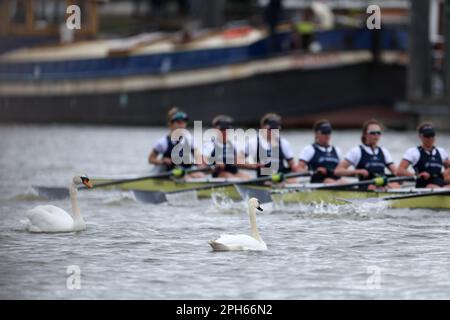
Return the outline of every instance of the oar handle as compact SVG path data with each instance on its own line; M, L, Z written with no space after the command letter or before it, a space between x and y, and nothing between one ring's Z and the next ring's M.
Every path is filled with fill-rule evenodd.
M197 191L215 188L225 187L235 185L252 184L256 184L256 183L269 181L274 179L274 175L265 176L253 179L241 181L219 183L215 184L211 184L203 186L186 189L168 192L165 194L171 194L187 192L192 191ZM311 176L313 172L299 172L297 173L290 173L282 175L282 179L274 182L280 182L286 179L297 177L302 177Z
M98 188L111 186L121 184L140 181L151 179L155 179L169 177L174 176L172 177L180 178L187 174L198 172L204 172L213 170L213 166L209 166L205 167L192 169L174 168L173 170L166 172L158 174L153 175L134 178L117 180L109 182L97 184L92 187L94 188ZM83 186L78 189L88 189L87 187Z

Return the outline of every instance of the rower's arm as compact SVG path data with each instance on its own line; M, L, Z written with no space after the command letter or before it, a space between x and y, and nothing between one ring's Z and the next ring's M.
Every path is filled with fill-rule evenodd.
M408 169L410 165L409 161L405 160L407 159L402 159L396 172L396 175L399 176L413 176L416 175L408 170Z
M294 159L290 159L292 160L287 161L289 167L292 173L293 172L297 172L298 170L298 166L295 160Z
M164 163L162 159L158 159L158 154L155 150L151 150L153 151L149 154L148 160L149 164L158 165L163 165Z
M265 165L258 164L254 164L244 163L246 164L242 164L238 165L239 168L251 170L255 170L259 168L264 166Z
M196 148L194 148L194 152L195 164L200 165L198 166L206 167L207 165L207 161L203 156L202 152Z
M450 185L450 160L448 159L444 161L444 167L446 168L443 175L444 176L444 180L446 184Z
M298 164L297 169L296 171L301 172L306 172L308 170L308 166L306 162L302 160L300 160Z
M359 174L359 170L355 169L353 170L348 168L352 165L348 160L344 159L345 160L342 160L336 168L334 173L338 176L353 176Z
M444 180L449 186L450 184L450 168L447 168L444 172Z
M396 165L392 163L388 165L388 168L390 171L394 176L397 175L397 171L398 171L396 166L394 166Z

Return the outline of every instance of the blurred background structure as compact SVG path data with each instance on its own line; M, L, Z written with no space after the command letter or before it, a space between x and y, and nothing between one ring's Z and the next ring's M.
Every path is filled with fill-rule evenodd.
M208 121L218 113L229 113L242 125L255 125L263 113L275 111L283 115L287 126L308 127L318 118L328 117L336 127L356 127L369 117L377 117L393 128L410 129L423 119L433 120L439 127L450 130L450 73L448 35L450 28L447 23L450 16L449 0L382 0L376 1L354 0L166 0L0 0L0 122L46 123L50 122L164 125L167 108L176 105L187 111L193 119ZM75 4L81 8L81 27L78 31L67 28L67 6ZM366 23L373 13L367 13L368 5L378 5L381 10L381 29L369 29Z

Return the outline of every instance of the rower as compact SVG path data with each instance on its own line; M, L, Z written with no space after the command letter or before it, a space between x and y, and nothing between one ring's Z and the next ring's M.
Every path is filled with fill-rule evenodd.
M345 183L345 180L335 174L335 170L340 161L341 155L340 149L330 144L332 131L332 127L329 121L325 119L317 120L313 127L315 134L315 142L304 147L299 157L299 171L305 171L309 170L313 172L310 183L323 183L327 184L334 183Z
M450 188L450 181L446 181L446 177L443 175L449 175L449 165L450 163L447 152L442 148L434 146L436 133L432 123L426 122L421 124L417 127L419 138L422 141L420 146L408 149L401 160L398 170L398 175L403 176L412 176L416 175L418 178L416 181L416 188L437 188L446 187ZM415 174L408 171L410 164L414 168ZM446 169L445 173L442 172Z
M168 112L168 121L169 133L158 140L154 146L148 158L149 163L160 167L164 171L169 171L173 169L177 166L187 169L192 167L194 157L201 157L200 153L193 147L191 135L187 134L180 137L173 136L174 131L178 129L183 129L187 128L188 118L187 114L176 107L172 107ZM187 161L183 160L181 164L176 165L172 158L172 151L177 144L185 145L183 144L188 144L188 149L191 151ZM190 173L189 176L195 178L203 177L205 175L201 172L196 172L194 173ZM180 150L179 156L183 159L183 150Z
M212 127L216 129L216 135L209 142L204 144L204 148L203 152L204 162L208 164L215 165L215 168L212 174L213 177L232 178L232 177L244 179L251 179L248 174L239 171L239 164L245 164L245 153L243 149L238 149L227 137L227 130L233 129L234 119L226 115L217 115L212 121ZM216 157L216 151L218 154Z
M253 163L247 164L245 168L256 169L258 178L262 176L262 168L277 168L277 170L268 174L281 173L283 174L296 171L296 166L290 144L287 140L279 135L279 131L281 128L282 120L281 116L275 113L268 113L261 118L259 132L257 136L249 140L246 149L247 156L251 159ZM272 157L272 154L276 147L279 155L276 159ZM293 178L291 182L295 182Z
M362 144L350 150L346 155L345 159L341 161L335 170L335 174L338 176L351 176L358 175L360 180L369 180L378 177L386 177L385 171L386 167L393 175L397 171L389 151L385 148L378 146L378 144L382 134L383 126L380 122L374 119L366 121L363 125L361 138ZM390 188L397 188L401 186L397 183L390 183L385 187ZM370 185L365 187L369 190L377 189L375 185ZM354 167L354 169L349 169L350 165Z

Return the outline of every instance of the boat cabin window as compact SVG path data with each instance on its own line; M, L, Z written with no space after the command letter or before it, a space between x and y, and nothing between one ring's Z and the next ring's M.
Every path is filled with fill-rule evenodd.
M35 0L33 8L34 22L34 27L37 29L44 29L50 26L54 25L58 25L63 22L66 15L66 5L64 1L56 0Z
M26 1L24 0L13 0L15 1L11 1L9 8L10 8L9 15L10 21L14 24L26 24L26 10L27 12L26 5Z

